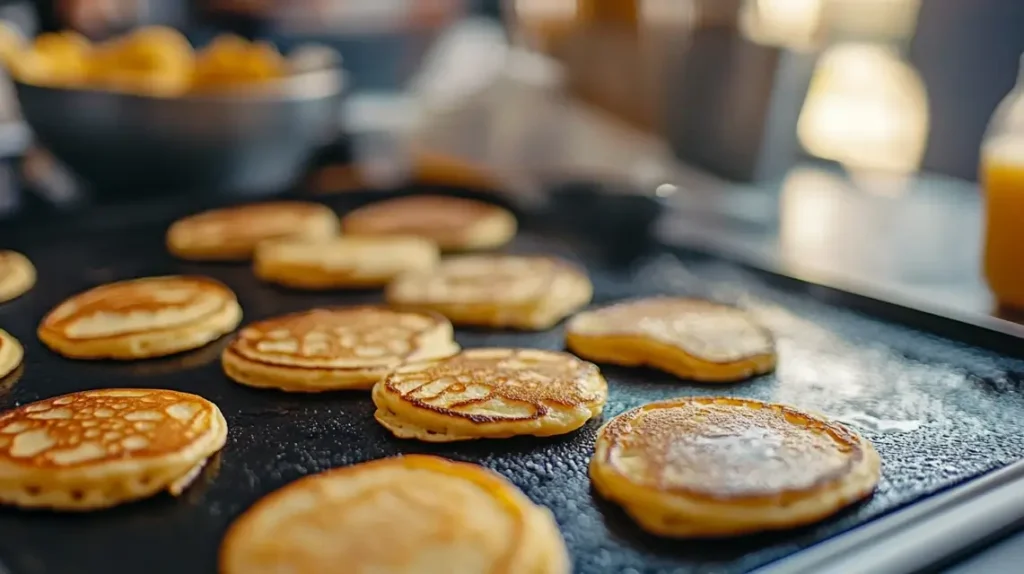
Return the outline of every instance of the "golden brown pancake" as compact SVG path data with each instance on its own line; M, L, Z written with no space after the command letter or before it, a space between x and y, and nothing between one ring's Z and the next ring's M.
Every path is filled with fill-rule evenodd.
M443 316L431 313L397 311L376 305L315 309L266 320L245 327L223 353L222 364L227 375L241 384L258 387L271 387L288 391L311 392L347 389L368 389L395 366L404 362L430 360L452 356L460 350L454 341L452 326Z
M422 185L452 186L470 189L481 189L490 190L502 188L501 183L487 166L468 162L457 156L439 153L433 150L421 149L413 149L412 154L413 172L412 176L415 182Z
M60 510L89 510L103 508L150 496L165 490L177 496L194 480L209 457L224 446L227 430L226 422L217 406L201 397L176 391L153 389L105 389L69 394L29 404L0 415L0 503L30 508L48 508Z
M728 382L740 380L773 370L776 360L773 337L742 310L704 300L685 298L655 297L624 302L577 314L567 323L566 340L568 348L580 356L595 361L629 366L642 365L652 366L686 379L713 382Z
M0 329L0 379L5 377L16 369L21 365L23 359L24 353L22 345L12 336L4 330Z
M300 479L258 501L231 525L219 550L221 574L317 574L328 572L395 574L569 574L570 568L566 548L550 511L535 504L500 475L474 464L454 462L433 456L409 455L339 468Z
M20 296L32 288L36 280L36 270L30 261L23 255L17 252L8 250L0 250L0 303L11 300Z
M560 259L540 256L488 255L468 255L445 259L434 270L400 275L386 289L386 299L391 306L436 311L448 317L454 324L541 330L549 328L590 301L594 289L584 271Z
M719 537L795 527L821 520L872 493L880 477L880 459L870 443L845 427L786 406L743 398L680 398L648 404L615 417L600 430L590 468L593 484L601 495L622 505L642 528L654 534L675 537Z
M607 384L597 367L566 353L528 349L468 349L450 359L399 366L374 386L372 396L377 409L375 416L379 423L400 438L413 438L430 442L447 442L485 438L505 438L518 435L550 436L571 432L600 414L607 399Z
M41 341L53 350L67 357L85 359L135 359L162 356L198 348L233 330L241 320L241 309L233 292L219 281L200 276L165 276L130 280L103 285L73 296L48 313L38 328L38 335Z
M474 200L448 196L426 195L415 195L377 202L355 210L342 218L342 225L347 235L408 235L424 237L436 243L442 250L451 251L494 249L505 245L515 236L517 225L515 217L507 210L496 205Z
M383 286L403 272L428 270L436 265L440 257L438 247L428 240L418 237L346 237L323 240L289 239L264 242L257 249L254 256L254 273L262 280L297 289L310 289L375 288Z
M168 230L166 240L168 248L172 254L182 259L224 261L249 259L260 242L271 239L293 238L324 239L336 236L339 230L339 221L333 211L321 204L298 201L276 201L210 210L178 220Z

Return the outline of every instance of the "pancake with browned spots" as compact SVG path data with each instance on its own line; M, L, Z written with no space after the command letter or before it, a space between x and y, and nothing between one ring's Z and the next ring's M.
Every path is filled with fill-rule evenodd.
M24 354L23 346L15 338L5 331L0 328L0 379L11 373L21 365Z
M774 368L776 361L775 347L772 335L746 312L740 309L699 299L667 297L655 297L622 302L577 314L566 325L566 346L580 356L590 360L627 366L644 365L655 367L685 379L709 382L732 382L768 372Z
M400 438L412 438L430 442L445 442L483 438L505 438L518 435L550 436L572 432L600 413L607 399L607 384L596 366L565 353L537 349L469 349L449 359L400 366L374 386L372 396L377 408L375 416L379 423Z
M340 225L338 219L331 209L318 203L298 201L273 201L211 210L190 216L175 222L167 231L166 244L172 254L182 259L220 261L245 260L250 258L259 243L266 240L288 238L324 239L337 236Z
M261 321L245 327L223 353L222 364L226 374L235 381L249 386L274 388L296 392L312 392L349 389L369 389L389 371L403 362L430 360L449 357L459 352L450 322L438 314L422 312L398 311L378 306L357 306L314 309Z
M376 236L409 235L422 237L430 240L446 251L457 251L495 249L508 243L516 235L517 225L515 217L507 210L496 205L474 200L449 196L427 195L415 195L377 202L354 210L342 218L342 226L346 235Z
M0 250L0 303L15 299L28 291L34 286L36 279L36 270L30 261L23 255L17 252L8 250Z
M871 443L843 426L786 406L745 399L694 397L652 403L621 414L607 423L599 433L589 471L597 492L620 505L643 529L658 535L673 537L720 537L796 527L818 521L871 494L880 478L880 460Z
M428 270L434 267L441 257L437 246L428 240L418 237L350 237L345 236L325 240L289 239L264 242L256 249L253 266L255 275L265 281L296 289L316 290L382 287L402 273Z
M71 297L49 312L44 318L37 331L41 341L56 352L68 357L82 359L98 359L107 358L125 360L162 356L198 348L233 330L241 320L242 311L233 292L225 285L213 279L195 276L166 276L137 279L102 285Z
M568 574L571 570L565 544L550 511L535 504L502 476L475 464L455 462L432 456L412 455L368 462L323 472L296 481L258 501L229 527L220 549L221 574L318 574L326 572L401 574Z
M467 255L448 258L432 270L406 273L396 278L386 289L386 298L389 304L396 307L436 311L446 316L456 325L469 325L537 330L548 329L590 301L593 293L593 286L583 270L561 259L543 256L497 255Z
M106 389L69 394L25 405L0 415L0 502L27 508L49 508L59 510L87 510L103 508L150 496L165 490L174 495L180 494L196 477L208 458L222 448L226 441L227 425L217 406L199 396L169 390L147 389Z

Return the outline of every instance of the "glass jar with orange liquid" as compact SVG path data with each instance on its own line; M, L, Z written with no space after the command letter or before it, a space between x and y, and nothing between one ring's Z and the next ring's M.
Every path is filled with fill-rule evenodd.
M1020 71L1016 85L996 109L984 138L981 151L980 179L985 198L986 225L984 271L990 289L1001 307L1024 311L1024 56L1022 56Z

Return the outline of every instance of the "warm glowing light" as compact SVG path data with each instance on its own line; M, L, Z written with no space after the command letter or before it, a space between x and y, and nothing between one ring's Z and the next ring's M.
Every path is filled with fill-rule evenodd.
M517 40L543 52L550 52L554 45L577 25L581 16L580 0L513 0L504 4L505 9L510 9L515 25L514 35Z
M758 43L796 49L806 49L811 47L821 28L823 11L823 0L746 0L742 6L740 14L740 28L747 38Z
M696 17L696 3L692 0L639 0L639 10L641 19L647 26L668 27L691 26Z
M515 0L514 7L516 15L524 20L533 22L558 21L562 22L575 20L579 11L579 0Z
M784 258L798 261L803 260L828 261L837 244L830 240L843 225L843 221L849 217L843 201L847 188L841 177L834 173L811 167L799 167L792 170L783 182L780 200L780 245Z
M800 115L797 128L799 140L806 150L815 156L840 162L850 169L866 169L908 174L918 168L924 153L929 125L929 113L926 89L917 72L893 51L879 46L863 44L843 44L830 49L821 59L813 76L808 96Z

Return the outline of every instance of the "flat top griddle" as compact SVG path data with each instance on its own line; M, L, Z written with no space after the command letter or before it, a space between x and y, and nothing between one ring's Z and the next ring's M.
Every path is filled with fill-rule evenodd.
M744 572L793 553L950 486L1024 458L1024 398L1020 384L1024 362L880 320L777 286L765 277L720 260L670 251L638 241L636 231L607 224L523 218L523 232L509 251L555 253L585 265L595 285L595 305L649 294L699 295L749 308L777 335L780 365L774 374L734 385L698 385L651 370L603 367L611 389L605 419L646 402L675 396L723 394L783 402L840 418L872 439L883 460L883 477L875 497L821 524L788 532L714 542L662 540L643 534L618 508L601 500L591 489L587 469L599 420L568 436L434 445L395 439L372 419L373 405L366 392L301 396L246 388L232 383L222 374L217 356L227 340L175 357L128 363L69 361L50 353L33 334L40 318L64 297L101 283L140 276L178 273L205 274L221 280L237 291L247 322L317 306L381 301L379 291L313 294L279 289L256 281L247 265L197 264L173 260L163 246L163 232L171 217L152 216L146 224L131 226L114 222L74 236L53 226L0 231L0 245L22 250L38 265L39 284L24 297L0 306L0 325L24 343L27 357L19 381L5 380L0 408L78 390L109 387L163 387L201 394L221 406L229 425L228 445L192 488L177 499L165 495L101 512L78 515L0 509L0 562L13 574L64 573L199 573L215 571L218 546L226 526L258 498L301 476L331 468L404 453L431 453L482 464L502 474L555 513L579 573ZM509 346L563 349L563 329L537 333L458 329L456 338L464 347ZM568 230L597 229L586 236Z

